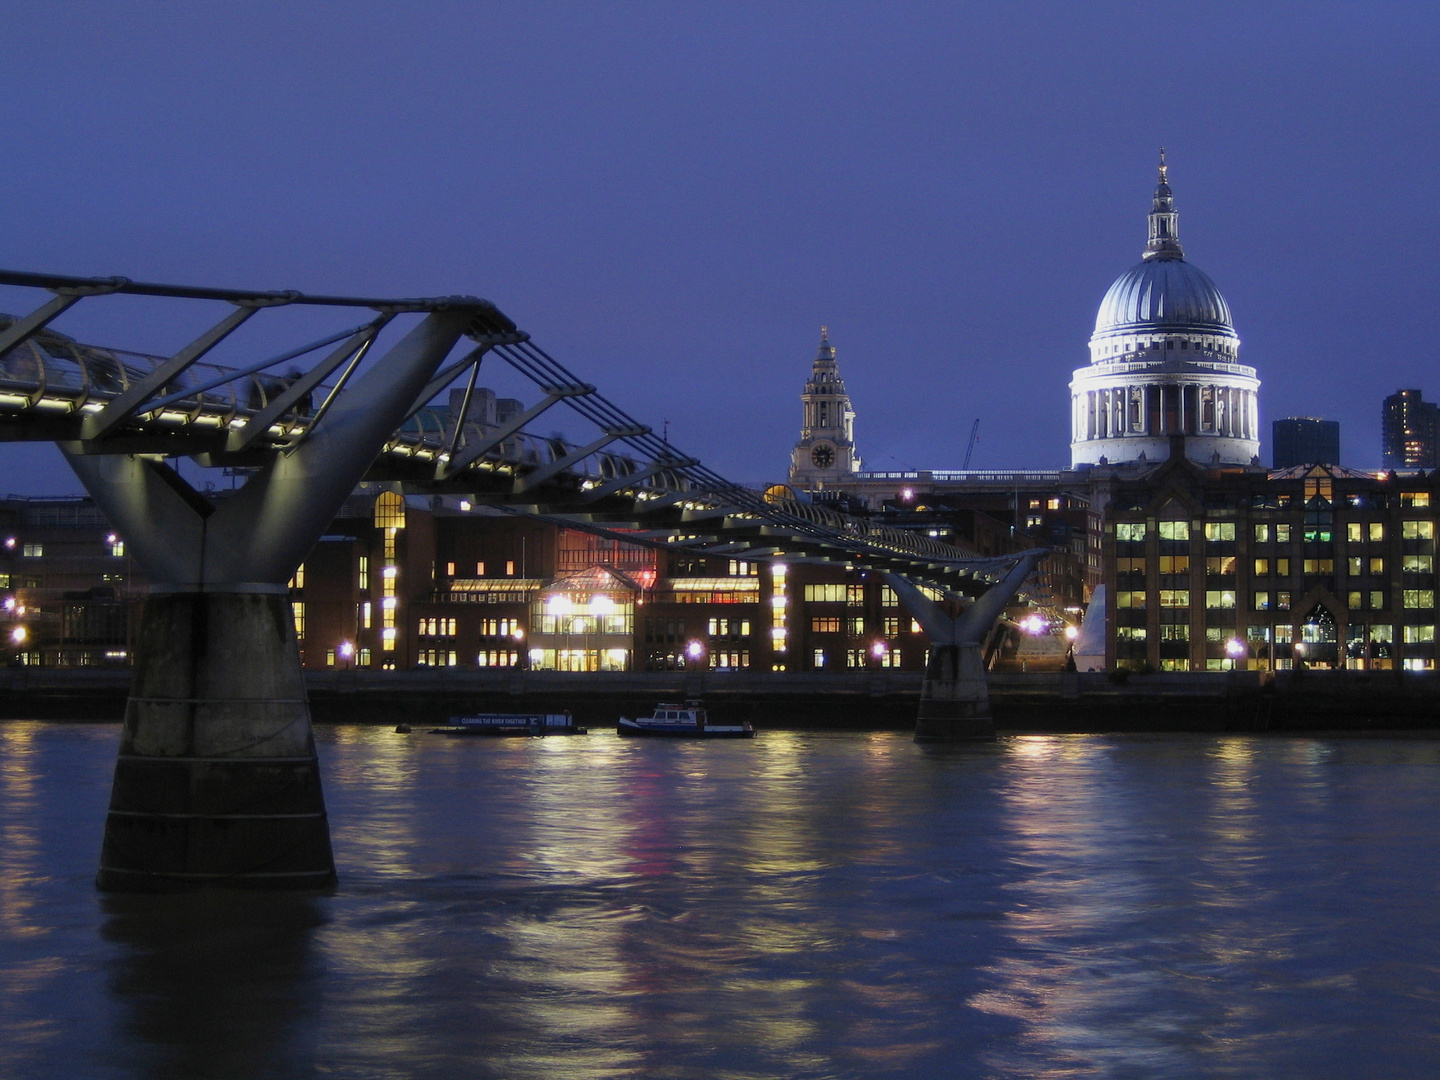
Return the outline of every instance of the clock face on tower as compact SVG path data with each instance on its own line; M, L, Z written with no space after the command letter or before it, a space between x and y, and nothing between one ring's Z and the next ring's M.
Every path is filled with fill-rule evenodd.
M813 448L810 455L811 461L815 467L823 469L828 468L834 464L835 458L834 448L822 442Z

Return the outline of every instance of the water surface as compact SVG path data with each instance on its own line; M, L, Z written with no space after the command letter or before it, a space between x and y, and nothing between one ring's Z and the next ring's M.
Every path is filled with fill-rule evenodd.
M1225 736L1024 736L977 748L924 748L899 734L765 732L753 742L682 743L614 737L455 740L353 725L317 729L341 885L333 897L102 898L92 885L119 728L112 725L0 724L0 1077L448 1077L545 1078L996 1077L1437 1077L1440 1067L1440 742Z

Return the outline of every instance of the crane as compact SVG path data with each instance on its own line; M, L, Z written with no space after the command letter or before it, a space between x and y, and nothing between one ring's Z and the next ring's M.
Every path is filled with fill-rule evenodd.
M968 470L975 445L978 437L978 431L980 424L980 419L976 418L972 426L962 467L962 471Z

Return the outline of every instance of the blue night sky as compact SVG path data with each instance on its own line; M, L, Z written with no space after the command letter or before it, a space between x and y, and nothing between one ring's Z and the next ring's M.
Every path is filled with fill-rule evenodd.
M1232 305L1244 361L1260 371L1262 420L1301 414L1341 420L1344 464L1378 465L1380 398L1404 385L1440 399L1435 342L1440 4L1036 3L931 4L11 3L6 6L7 80L0 103L6 158L0 181L6 268L233 287L402 296L471 293L491 298L555 356L724 474L746 482L784 477L820 324L827 324L858 415L856 437L868 468L959 468L972 419L982 419L973 467L1055 467L1068 463L1067 389L1108 283L1140 258L1158 146L1167 146L1186 257L1213 277ZM93 301L55 326L97 344L169 352L188 341L196 327L165 309L137 317ZM45 493L79 490L52 449L6 446L0 492ZM28 298L5 293L0 310L19 310Z

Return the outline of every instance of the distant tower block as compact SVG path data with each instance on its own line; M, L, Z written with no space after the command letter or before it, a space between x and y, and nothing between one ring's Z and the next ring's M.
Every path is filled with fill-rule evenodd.
M794 446L789 477L792 485L804 489L816 489L835 484L859 471L862 464L854 446L854 426L855 414L836 363L834 346L829 343L827 329L822 326L819 350L812 366L812 372L802 394L803 416L800 441Z
M1167 459L1174 438L1183 443L1185 456L1200 463L1259 464L1258 380L1254 369L1238 362L1239 342L1226 301L1210 278L1186 260L1178 238L1178 221L1162 148L1147 242L1141 262L1119 277L1104 295L1090 342L1091 364L1074 372L1072 383L1072 466Z
M1440 405L1424 401L1421 389L1402 389L1384 399L1382 407L1382 462L1387 469L1425 468L1432 469L1440 466Z
M1307 417L1292 417L1272 421L1272 468L1285 469L1303 465L1319 464L1340 465L1340 422Z

